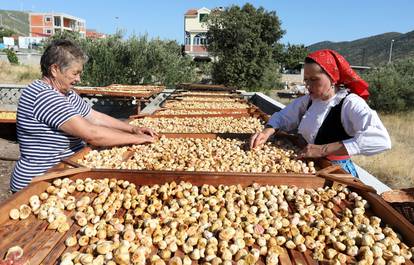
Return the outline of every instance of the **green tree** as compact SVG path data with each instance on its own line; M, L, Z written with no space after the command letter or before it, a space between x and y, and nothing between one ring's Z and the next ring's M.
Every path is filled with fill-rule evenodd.
M16 34L16 32L12 30L5 28L1 28L0 31L0 38L2 39L4 37L10 37L15 34Z
M208 18L207 23L209 29L207 33L208 43L208 49L217 59L212 66L212 75L214 82L237 87L244 88L249 90L262 89L269 89L277 85L279 80L278 67L273 55L278 42L282 37L285 31L281 29L281 24L278 17L274 11L269 12L261 7L257 8L248 3L241 8L238 6L232 6L222 11L213 11Z
M292 69L296 68L299 64L299 63L304 62L305 57L306 57L309 52L308 50L303 44L299 45L294 45L289 43L288 45L284 47L284 50L280 59L279 61L277 58L274 59L281 63L282 67Z

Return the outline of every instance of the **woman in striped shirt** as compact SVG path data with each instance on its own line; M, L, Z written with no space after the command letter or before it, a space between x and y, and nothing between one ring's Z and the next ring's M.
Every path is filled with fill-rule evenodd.
M13 171L10 186L13 192L20 190L29 184L32 178L40 175L58 163L64 158L68 157L83 147L85 142L98 146L113 146L117 145L151 143L155 141L158 135L149 128L135 127L92 109L72 90L73 86L80 81L80 76L87 58L81 49L70 40L54 40L46 49L41 58L42 79L34 81L24 89L19 100L17 115L17 135L20 148L20 157Z

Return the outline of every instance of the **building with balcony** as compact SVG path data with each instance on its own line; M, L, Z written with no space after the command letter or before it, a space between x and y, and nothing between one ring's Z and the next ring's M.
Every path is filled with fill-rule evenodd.
M51 36L58 32L67 31L73 31L78 32L82 37L86 37L86 20L69 15L61 13L29 13L30 35L32 37L46 37Z
M191 9L186 12L184 16L184 31L185 35L184 44L184 52L190 56L195 60L209 60L211 59L207 50L207 41L206 34L208 30L207 26L204 22L207 17L211 12L211 10L204 7L199 9Z

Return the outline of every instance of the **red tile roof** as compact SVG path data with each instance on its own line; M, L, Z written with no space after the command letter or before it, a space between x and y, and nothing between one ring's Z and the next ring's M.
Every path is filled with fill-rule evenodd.
M198 11L197 9L190 9L184 14L187 15L197 15Z

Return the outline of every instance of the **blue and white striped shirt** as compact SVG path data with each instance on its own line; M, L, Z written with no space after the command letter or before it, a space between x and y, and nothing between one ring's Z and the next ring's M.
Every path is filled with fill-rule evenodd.
M20 151L20 158L16 164L11 178L10 187L13 192L17 191L28 185L33 177L41 175L46 171L61 161L61 159L68 157L83 147L84 143L80 138L72 136L60 130L60 126L74 116L79 115L86 117L92 109L73 90L64 95L54 89L48 84L40 80L36 80L24 89L20 98L17 111L17 135Z

